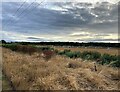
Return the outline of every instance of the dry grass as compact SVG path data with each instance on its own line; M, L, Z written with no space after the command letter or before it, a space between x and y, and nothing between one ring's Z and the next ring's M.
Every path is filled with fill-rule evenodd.
M60 47L56 47L58 46L54 47L55 49L60 50L61 50L61 51L65 49L69 49L73 51L82 51L80 52L87 51L97 51L101 53L102 54L106 53L109 54L114 55L118 55L118 52L120 49L116 48L112 48L108 49L109 48L100 48L86 47L78 47L80 48L73 47L69 48L65 47L67 48Z
M40 53L34 53L34 54L30 56L30 55L14 52L10 50L4 48L3 51L3 68L7 75L11 80L13 83L13 84L17 90L60 90L84 90L99 90L97 89L106 90L111 90L118 89L118 70L105 66L98 65L97 67L98 71L96 73L94 70L94 64L91 62L83 61L80 59L70 59L65 57L57 56L52 57L48 62L45 62L44 58L40 57L42 56L38 54ZM71 64L74 67L70 67L67 65Z

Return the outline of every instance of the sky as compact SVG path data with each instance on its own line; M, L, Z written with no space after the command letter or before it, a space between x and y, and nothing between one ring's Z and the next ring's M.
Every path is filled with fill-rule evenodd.
M51 41L80 42L118 42L118 1L120 0L83 0L75 0L74 2L70 2L73 0L64 0L64 2L59 2L61 1L57 0L57 2L49 0L37 0L36 2L33 0L31 1L27 0L25 3L25 0L21 0L24 2L18 2L19 0L17 2L14 0L14 2L12 1L7 2L9 1L2 2L1 8L2 7L0 19L2 22L2 28L0 32L1 35L2 33L2 39L6 40L7 41L23 41L36 42L47 41Z

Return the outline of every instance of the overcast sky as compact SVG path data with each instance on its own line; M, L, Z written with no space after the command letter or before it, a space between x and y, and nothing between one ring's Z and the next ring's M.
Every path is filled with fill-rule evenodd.
M94 41L99 42L117 42L118 38L118 3L116 3L120 0L101 0L99 3L99 0L83 0L86 2L47 2L47 0L41 4L40 0L36 2L29 2L29 0L26 2L22 1L24 2L6 2L2 2L2 16L0 16L0 20L2 20L2 31L0 31L2 35L3 39L7 40L8 41L55 41L65 41L86 42L90 42ZM93 1L95 2L90 2ZM104 2L107 1L109 2Z

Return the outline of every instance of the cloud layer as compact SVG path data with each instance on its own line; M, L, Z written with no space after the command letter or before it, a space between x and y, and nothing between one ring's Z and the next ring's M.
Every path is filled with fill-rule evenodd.
M118 8L117 4L113 4L108 2L104 2L92 4L93 3L67 2L50 2L44 3L40 5L36 2L32 4L30 3L25 3L21 9L17 12L15 12L20 6L23 3L13 2L3 2L2 5L2 18L3 30L2 35L3 33L3 38L7 40L18 41L109 41L117 41L118 37ZM18 35L17 37L13 37L14 35ZM11 34L10 37L6 35Z

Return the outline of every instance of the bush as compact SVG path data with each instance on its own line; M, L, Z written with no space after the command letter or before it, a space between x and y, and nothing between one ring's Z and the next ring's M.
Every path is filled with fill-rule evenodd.
M67 52L64 54L68 57L73 58L79 58L80 56L80 52Z
M58 52L59 55L64 55L70 58L79 58L81 53L79 51L75 51L73 52L67 49L66 49L63 51Z
M55 52L54 51L46 50L44 52L43 50L43 55L45 56L43 56L47 62L50 58L51 60L51 57L55 55Z
M34 46L30 46L26 45L28 46L24 45L18 45L17 47L17 51L30 54L30 55L38 50L36 49L38 48L32 47Z
M49 50L54 50L54 48L48 47L37 47L38 49L42 51Z
M66 52L65 55L70 58L73 58L75 56L73 52Z
M98 52L85 51L81 53L81 58L83 59L92 60L96 60L100 58L101 56L102 55Z
M84 59L88 59L90 57L90 53L87 51L85 51L81 53L81 58Z
M104 65L105 64L107 64L105 65L110 64L110 66L116 67L120 67L120 56L105 54L102 55L98 52L85 51L81 53L78 51L73 52L67 49L58 53L60 55L64 55L70 58L79 58L79 57L85 60L87 59L88 60L97 60L95 61L99 60L101 61L97 63Z
M5 44L7 43L5 40L1 40L0 43Z
M66 49L62 52L64 52L64 54L68 52L72 52L70 51L72 50Z
M80 51L76 51L74 52L75 58L79 58L81 56L81 52Z
M64 52L63 51L59 51L58 54L59 55L64 55Z
M38 50L36 49L38 48L32 47L34 46L30 46L26 45L28 46L24 45L12 44L7 44L3 45L3 47L11 49L12 51L16 51L30 54L30 55Z
M70 50L66 49L63 51L58 52L59 55L64 55L69 52L72 52Z
M14 51L18 50L17 49L17 44L3 44L2 46L6 48L8 48Z
M108 54L103 54L101 58L101 59L104 65L105 64L109 64L111 62L109 61L114 61L112 56Z
M91 52L91 56L92 54L91 58L92 60L96 60L100 58L101 56L102 55L98 52Z
M58 55L59 51L55 49L55 51L54 49L55 53L57 53Z
M120 67L120 56L111 56L111 59L110 66L115 67Z
M113 60L110 64L110 66L115 67L120 67L120 61L118 60L114 61Z

